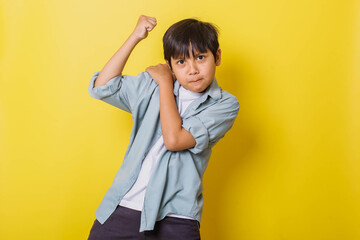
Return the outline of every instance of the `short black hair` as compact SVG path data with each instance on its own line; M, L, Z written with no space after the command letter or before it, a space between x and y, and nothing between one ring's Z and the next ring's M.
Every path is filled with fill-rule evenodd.
M218 36L218 30L216 26L211 23L205 22L192 18L188 18L175 23L166 31L163 37L164 58L169 62L170 68L172 68L171 63L171 57L175 58L179 58L190 57L189 52L189 46L191 42L192 53L194 57L194 49L201 53L207 52L207 48L213 53L216 62L216 53L219 47Z

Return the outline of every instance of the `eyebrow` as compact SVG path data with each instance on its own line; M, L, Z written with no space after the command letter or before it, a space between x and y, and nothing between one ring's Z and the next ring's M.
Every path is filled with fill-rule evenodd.
M198 52L194 54L194 57L196 57L200 55L207 55L208 53L207 52L203 52L203 53ZM177 60L181 60L187 57L183 56L180 56L176 58L172 57L175 61Z
M194 57L196 57L200 55L207 55L209 53L205 52L202 52L204 53L197 52L199 53L195 53Z

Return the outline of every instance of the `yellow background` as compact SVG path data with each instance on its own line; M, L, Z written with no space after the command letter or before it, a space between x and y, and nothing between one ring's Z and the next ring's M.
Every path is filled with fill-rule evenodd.
M204 210L200 231L204 240L360 240L360 1L313 0L293 1L280 0L232 1L193 0L171 1L124 1L69 1L40 1L2 0L0 11L0 65L0 239L86 239L95 218L94 213L120 166L128 144L132 122L131 115L103 102L89 97L88 86L91 76L102 68L133 30L140 14L157 17L158 25L134 50L124 70L124 74L137 74L148 66L163 63L162 36L170 25L184 18L197 17L201 20L215 23L220 29L220 46L223 52L222 63L217 69L216 76L221 87L236 96L240 104L240 111L234 126L214 148L204 179Z

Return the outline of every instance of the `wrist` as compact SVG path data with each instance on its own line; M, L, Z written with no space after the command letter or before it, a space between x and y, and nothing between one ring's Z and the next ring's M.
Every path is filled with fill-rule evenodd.
M167 81L159 81L159 82L158 84L160 89L173 89L173 82Z
M138 36L133 32L133 34L132 32L128 38L128 40L136 44L140 42L140 41L144 39Z

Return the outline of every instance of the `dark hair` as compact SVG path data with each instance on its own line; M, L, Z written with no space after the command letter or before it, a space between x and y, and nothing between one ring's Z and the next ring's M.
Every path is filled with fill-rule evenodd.
M171 69L171 57L176 58L180 58L189 57L189 46L191 42L192 53L194 57L194 49L201 53L206 52L208 48L213 54L216 62L216 53L219 47L218 36L218 29L212 24L207 22L203 22L192 18L188 18L190 19L185 19L178 22L169 27L169 28L165 33L163 37L164 58L169 62Z

